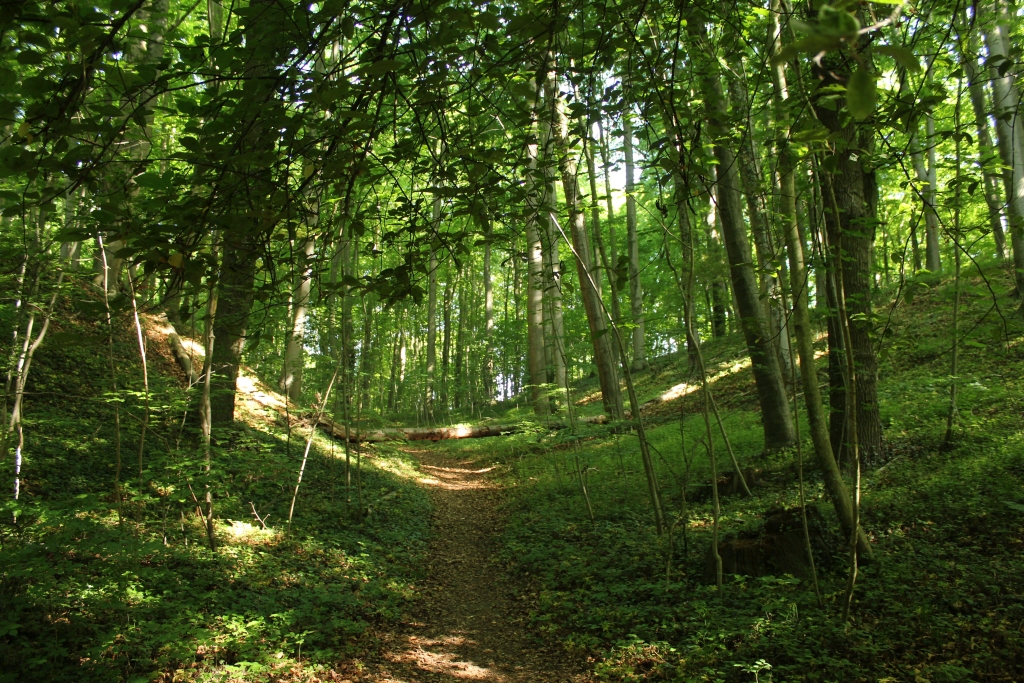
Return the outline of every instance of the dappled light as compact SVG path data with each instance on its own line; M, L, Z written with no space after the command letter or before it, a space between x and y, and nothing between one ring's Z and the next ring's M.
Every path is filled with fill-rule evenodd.
M1010 1L544 0L3 0L0 16L0 683L1023 683L1024 633L1024 9Z

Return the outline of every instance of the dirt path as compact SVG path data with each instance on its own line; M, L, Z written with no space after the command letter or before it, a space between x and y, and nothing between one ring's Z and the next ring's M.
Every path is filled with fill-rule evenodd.
M545 648L529 635L525 607L509 597L507 588L500 580L500 568L492 562L504 521L498 509L503 492L489 475L491 469L478 469L478 464L453 457L438 447L410 450L420 461L423 485L429 489L434 506L434 525L427 580L419 587L424 595L412 622L391 636L384 661L363 679L375 683L451 683L471 681L502 683L584 683L590 680L560 647Z

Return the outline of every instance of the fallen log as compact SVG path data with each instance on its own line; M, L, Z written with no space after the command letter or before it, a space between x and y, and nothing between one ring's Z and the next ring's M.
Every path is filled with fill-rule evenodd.
M176 330L164 313L154 316L156 322L159 326L158 330L166 335L174 358L188 379L189 387L201 383L201 373L196 370L194 363L194 354L189 352Z
M347 436L350 442L375 442L395 440L415 441L420 440L438 441L451 439L480 438L516 433L523 429L523 425L518 424L443 427L386 428L367 430L348 429ZM319 425L335 438L346 439L346 427L324 416L319 420ZM604 424L608 422L607 416L600 415L579 419L590 424ZM555 429L565 429L568 425L557 423L548 426Z
M410 441L423 440L437 441L449 439L476 438L519 432L519 425L494 425L424 428L386 428L366 430L348 429L328 418L322 417L318 424L336 438L345 439L346 437L352 442L374 442L394 440L406 440Z
M520 432L527 425L515 424L498 424L473 426L384 428L359 430L354 428L348 428L322 414L316 424L333 437L352 442L415 441L419 440L436 441L454 439L491 437ZM196 353L190 352L170 321L162 314L155 317L160 332L166 334L173 356L188 378L190 385L198 384L201 380L200 373L195 369ZM285 412L285 399L279 394L271 390L254 377L240 374L237 388L258 404L270 409L283 416ZM296 424L310 418L309 411L289 401L287 408ZM592 424L605 424L609 421L606 415L577 418L581 422ZM547 424L550 429L566 429L569 425L560 423Z

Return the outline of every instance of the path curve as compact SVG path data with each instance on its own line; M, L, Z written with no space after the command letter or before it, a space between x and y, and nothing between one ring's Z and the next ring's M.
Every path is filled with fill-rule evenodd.
M428 558L428 577L420 586L421 597L411 622L389 636L383 661L370 669L362 680L374 683L464 683L471 680L495 683L586 683L592 679L582 671L584 667L556 645L544 647L528 632L527 607L512 598L494 559L499 547L499 537L505 521L499 509L504 492L491 476L493 468L482 468L475 462L434 447L406 449L420 461L421 482L430 492L434 510L432 538Z

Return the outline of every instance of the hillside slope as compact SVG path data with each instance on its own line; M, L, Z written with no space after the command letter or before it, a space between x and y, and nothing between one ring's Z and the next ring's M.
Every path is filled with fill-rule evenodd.
M656 535L635 435L601 436L591 429L577 447L565 432L507 437L499 444L459 443L446 446L481 464L501 463L516 493L503 552L509 571L533 580L527 599L536 600L535 622L572 648L596 657L598 675L612 681L906 681L1014 681L1024 669L1024 372L1024 330L1011 299L993 301L977 270L965 276L960 337L959 404L952 443L943 443L949 403L952 282L910 282L892 308L879 308L881 402L888 453L863 471L863 521L875 550L875 561L860 569L850 624L839 619L848 574L844 545L807 443L804 452L805 487L822 603L818 602L798 546L787 573L794 554L729 565L722 594L708 584L707 559L713 520L708 462L698 391L688 389L685 362L663 362L637 379L645 400L675 391L680 395L650 408L651 438L663 497L673 522L669 534ZM761 455L761 429L738 339L728 338L707 344L715 369L714 391L723 408L727 433L741 465L757 471L753 499L743 498L722 478L722 535L739 559L744 548L761 547L787 518L778 511L800 509L796 454ZM715 446L720 472L731 470L725 445L716 429ZM799 515L790 513L790 526L800 539Z
M290 535L286 522L307 432L246 400L238 427L216 434L211 473L206 476L195 417L194 394L183 387L183 375L155 330L148 343L149 420L145 441L139 446L147 399L143 389L140 356L130 315L119 320L111 360L103 330L68 308L49 343L40 348L29 387L20 500L4 499L0 516L0 681L74 681L313 680L316 676L338 679L377 647L374 633L399 618L411 603L425 548L429 502L414 482L415 468L407 455L386 444L347 451L337 443L316 437L300 491ZM208 549L200 505L207 483L213 492L218 550ZM70 297L88 302L92 294L83 289ZM3 467L5 482L13 473L8 462Z

